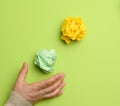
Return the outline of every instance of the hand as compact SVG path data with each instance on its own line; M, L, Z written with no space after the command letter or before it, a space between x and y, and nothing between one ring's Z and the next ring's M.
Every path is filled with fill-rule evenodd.
M37 82L30 84L25 83L25 79L28 71L28 67L27 63L24 63L22 68L21 69L17 80L13 89L13 91L14 91L24 98L32 104L34 104L41 100L46 99L47 99L58 96L62 94L62 88L63 88L65 84L63 80L64 80L64 74L60 73L61 74L57 74L50 78L49 79L38 82Z

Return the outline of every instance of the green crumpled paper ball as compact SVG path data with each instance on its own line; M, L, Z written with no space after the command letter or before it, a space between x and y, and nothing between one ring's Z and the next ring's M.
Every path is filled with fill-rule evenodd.
M50 50L42 49L43 50L39 50L36 55L35 58L34 64L36 65L41 69L42 69L43 72L48 73L52 71L53 69L54 64L56 60L56 53L54 49Z

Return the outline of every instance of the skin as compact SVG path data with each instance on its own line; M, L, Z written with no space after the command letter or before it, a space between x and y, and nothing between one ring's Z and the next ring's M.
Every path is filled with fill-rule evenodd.
M26 83L25 80L28 70L28 64L26 63L24 63L22 67L18 76L18 79L17 79L14 87L13 90L14 91L24 98L25 99L32 104L34 104L44 99L47 99L52 98L58 96L62 94L62 89L65 85L64 80L65 75L62 73L57 74L48 79L41 81L29 84Z

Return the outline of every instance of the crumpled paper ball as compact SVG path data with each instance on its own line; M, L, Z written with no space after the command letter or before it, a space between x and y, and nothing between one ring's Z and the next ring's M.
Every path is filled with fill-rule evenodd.
M52 71L53 69L54 64L56 60L56 54L55 50L50 50L42 49L44 50L39 50L36 55L35 58L34 64L36 65L41 69L42 69L43 72L48 73Z
M76 41L81 40L84 36L86 32L86 28L81 18L79 17L73 18L75 17L67 17L66 19L65 17L63 24L62 25L62 29L61 27L62 34L61 39L65 41L67 43L65 44L70 44L71 41L75 41L76 39Z

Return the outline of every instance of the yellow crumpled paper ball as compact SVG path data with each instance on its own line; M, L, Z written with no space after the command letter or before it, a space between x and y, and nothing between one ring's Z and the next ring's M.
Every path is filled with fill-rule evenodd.
M81 18L79 17L74 18L72 17L67 17L66 19L65 17L63 24L62 25L62 29L61 27L62 34L61 39L65 41L66 43L67 44L71 44L69 43L73 40L77 40L77 41L82 39L84 36L86 32L86 28Z

